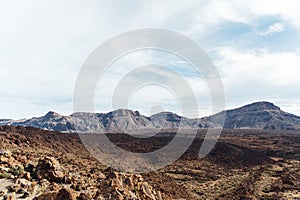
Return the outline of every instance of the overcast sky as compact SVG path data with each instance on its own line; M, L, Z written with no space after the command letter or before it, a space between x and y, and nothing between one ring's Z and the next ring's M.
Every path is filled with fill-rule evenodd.
M273 0L245 0L173 1L139 1L120 0L116 1L91 1L87 0L45 1L34 0L18 1L11 0L0 2L0 104L0 118L25 118L43 115L50 110L65 114L71 114L73 110L73 92L76 79L82 65L92 51L103 42L122 32L140 28L161 28L173 30L185 35L195 41L208 53L218 70L224 85L226 97L226 108L232 108L256 101L264 100L273 102L284 110L295 114L300 115L300 83L299 79L300 69L300 14L299 10L300 2L296 0L277 1ZM187 64L169 54L144 51L125 56L112 65L103 80L105 87L98 87L96 93L96 108L98 112L106 112L112 109L111 105L110 94L125 72L135 66L152 63L167 65L178 69L196 93L199 105L199 116L211 114L211 103L208 92L202 79L194 75ZM133 94L128 107L139 110L146 115L151 113L151 106L160 105L165 110L180 112L180 104L171 92L157 86L147 86ZM158 70L158 74L164 73Z

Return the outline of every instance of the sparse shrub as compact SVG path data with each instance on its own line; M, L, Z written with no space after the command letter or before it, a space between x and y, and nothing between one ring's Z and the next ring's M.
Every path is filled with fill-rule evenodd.
M13 155L20 153L16 150L14 150L13 149L12 154L15 154Z
M19 176L23 174L24 172L24 167L20 165L14 165L13 167L12 165L11 172L12 174L16 176Z
M268 188L263 188L262 191L264 193L269 193L270 191L270 189Z
M0 179L7 178L9 177L9 173L5 172L1 173L0 174Z

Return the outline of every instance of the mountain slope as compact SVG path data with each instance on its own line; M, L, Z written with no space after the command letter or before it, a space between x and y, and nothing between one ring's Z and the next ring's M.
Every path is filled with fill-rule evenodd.
M30 126L48 130L64 131L68 131L73 129L75 128L74 123L74 119L70 116L64 116L59 114L52 111L50 111L44 116L40 117L36 117L23 121L19 122L15 122L10 125L17 126Z
M220 115L225 113L226 117L225 119L224 128L231 129L241 128L260 129L270 129L287 130L291 130L300 129L300 117L294 115L283 111L272 103L268 102L257 102L239 108L230 110L224 111L218 114L205 118L205 120L212 122L210 123L219 124L219 119Z
M64 116L54 112L50 111L44 116L40 117L36 117L26 120L19 122L12 122L11 120L3 121L2 125L25 126L30 126L50 130L54 130L64 132L103 132L108 131L119 132L125 130L138 130L161 129L190 128L207 127L204 121L199 119L189 119L170 112L164 112L160 113L147 117L141 114L137 111L134 111L126 109L120 109L107 113L87 113L83 112L79 113L75 113L69 116Z
M0 119L0 125L26 126L30 126L50 130L54 130L64 132L104 132L109 131L116 132L134 130L164 129L185 128L185 129L198 128L221 127L221 117L225 114L226 118L225 119L224 128L231 129L266 129L289 130L295 130L300 129L300 117L294 115L283 111L272 103L268 102L256 102L236 109L228 110L222 112L211 116L198 119L190 119L171 112L163 112L155 114L149 117L143 115L136 111L125 109L120 109L107 113L75 113L69 116L61 115L52 111L41 117L36 117L26 120L18 120L20 121Z

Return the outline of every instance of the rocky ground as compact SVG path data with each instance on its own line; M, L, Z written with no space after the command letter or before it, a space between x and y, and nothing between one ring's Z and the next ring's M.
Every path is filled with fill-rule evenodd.
M233 130L227 130L223 131L221 139L210 154L203 159L198 159L197 154L204 132L200 132L188 151L175 163L155 172L136 174L125 173L116 171L111 168L100 163L86 151L77 135L49 131L33 128L2 126L0 130L0 199L27 199L44 200L59 199L63 200L74 199L148 199L152 200L167 199L300 199L300 133L267 131ZM116 138L123 138L119 141L114 141L125 148L129 145L124 136L115 135ZM158 142L157 137L154 141L143 144L143 150L151 149Z

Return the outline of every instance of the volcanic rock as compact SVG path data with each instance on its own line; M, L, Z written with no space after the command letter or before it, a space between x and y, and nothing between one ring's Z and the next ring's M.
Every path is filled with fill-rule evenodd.
M46 179L51 182L60 182L62 181L64 177L64 173L62 172L61 167L59 163L55 158L46 156L42 159L39 160L36 169L36 175L38 179Z

